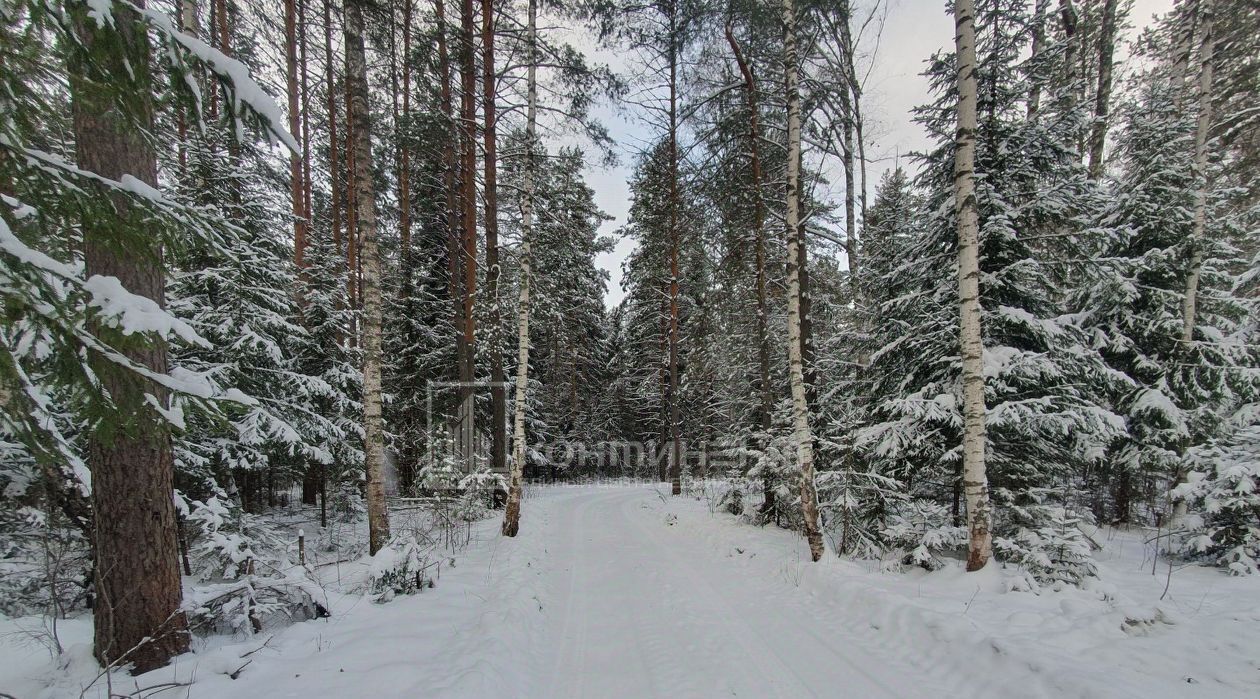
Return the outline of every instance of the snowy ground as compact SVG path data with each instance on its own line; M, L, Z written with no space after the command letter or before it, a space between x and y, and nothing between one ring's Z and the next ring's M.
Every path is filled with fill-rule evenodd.
M111 678L113 694L209 698L245 696L324 698L357 696L394 697L974 696L1221 697L1260 695L1260 584L1199 567L1177 570L1163 602L1166 568L1153 577L1141 533L1111 532L1100 558L1101 580L1090 589L1053 593L1006 593L1003 571L894 574L876 572L878 565L831 559L811 565L804 543L790 532L745 526L694 498L668 498L647 487L533 489L526 502L521 536L514 540L497 536L497 519L478 524L471 545L447 560L436 589L379 606L351 593L366 570L361 562L322 567L333 616L245 639L220 637L197 642L197 652L147 676ZM105 696L108 689L91 659L89 619L64 620L56 631L68 652L53 660L39 641L39 619L2 619L0 623L0 691L19 698Z

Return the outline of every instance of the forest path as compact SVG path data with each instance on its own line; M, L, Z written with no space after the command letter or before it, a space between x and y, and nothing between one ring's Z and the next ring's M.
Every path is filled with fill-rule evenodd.
M937 692L954 683L935 676L941 667L923 669L923 661L870 633L852 634L842 614L799 587L804 544L785 560L755 559L700 534L690 519L679 520L671 511L671 502L650 488L594 488L560 496L538 498L535 511L544 510L548 536L543 590L551 601L541 635L544 653L536 695L544 697L799 697L803 696L908 697Z
M971 625L961 598L953 611L928 615L885 591L883 577L875 587L856 579L863 572L837 560L810 563L804 539L787 530L738 524L729 515L712 513L702 498L668 496L668 486L531 487L526 492L520 536L502 537L497 516L475 524L468 547L440 555L442 570L436 588L376 605L363 596L369 559L321 567L327 589L328 618L277 627L263 638L222 635L195 638L195 652L140 678L117 677L118 687L185 687L179 695L199 699L245 696L278 699L339 699L356 696L471 699L516 698L870 697L966 696L970 699L1007 696L1052 697L1063 693L1049 690ZM52 659L39 644L13 641L41 623L36 619L7 621L0 615L0 692L35 699L106 696L110 691L90 653L91 621L86 615L63 621L57 628L69 655ZM400 511L395 524L401 531L407 521Z

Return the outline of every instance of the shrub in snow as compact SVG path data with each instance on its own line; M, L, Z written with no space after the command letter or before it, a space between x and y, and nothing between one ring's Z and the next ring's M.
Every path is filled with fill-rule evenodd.
M267 623L308 619L326 615L326 609L316 601L323 595L307 570L289 558L289 541L262 518L245 512L218 489L216 494L204 502L180 503L191 529L188 552L193 575L208 585L198 586L186 604L192 625L220 632L259 633Z
M1090 515L1060 505L1044 503L1039 496L1045 494L1034 490L1029 496L1036 499L1030 504L1011 507L1001 529L1012 529L1009 535L995 537L993 543L997 558L1005 563L1018 566L1025 575L1026 588L1035 591L1043 585L1059 588L1065 585L1078 586L1085 578L1096 576L1097 570L1093 557L1093 543L1081 528L1093 524Z
M1173 490L1174 497L1187 502L1202 514L1187 518L1184 524L1189 534L1183 545L1183 552L1193 556L1206 557L1237 575L1260 573L1260 425L1250 425L1234 431L1224 443L1192 451L1188 456L1194 470L1189 473L1185 482Z
M763 495L773 494L773 506L767 507L764 500L754 520L759 524L773 523L788 528L797 528L800 522L799 491L799 472L790 424L789 402L783 401L775 415L775 426L768 435L762 434L758 438L770 437L767 446L762 450L749 450L754 462L748 473L749 482L761 484Z
M882 532L882 536L902 565L911 565L933 570L943 567L942 553L955 553L964 549L968 540L967 528L953 524L953 515L949 508L926 500L914 499L901 504L895 508L889 518L889 522Z
M736 477L728 480L720 481L717 486L716 498L713 508L722 510L730 514L738 516L743 515L745 510L744 494L749 488L748 478Z
M418 471L415 484L418 494L427 495L445 495L456 491L464 474L454 458L441 457L424 464Z
M399 594L413 594L434 585L434 578L430 572L436 570L437 561L430 562L429 550L421 546L412 535L396 536L374 555L371 562L369 590L377 602L388 602Z
M462 506L460 511L466 520L473 521L484 518L488 509L492 506L495 493L506 492L507 485L502 476L482 468L461 478L459 482L459 488L461 495Z
M452 504L452 516L462 521L475 521L485 518L492 505L495 492L506 492L506 483L502 477L482 468L470 474L465 474L454 458L442 458L425 465L418 471L416 483L420 493L446 499Z
M345 523L353 523L359 521L366 513L366 506L361 492L355 484L342 482L337 488L330 499L331 512L338 522Z
M64 618L72 609L81 608L91 589L89 576L90 560L88 541L79 529L69 526L64 517L32 507L15 507L0 507L0 613L13 617L40 614Z
M838 552L864 558L875 558L880 556L886 548L883 533L888 511L904 498L900 486L895 480L875 473L850 469L820 472L816 480L820 506L824 519L824 527Z

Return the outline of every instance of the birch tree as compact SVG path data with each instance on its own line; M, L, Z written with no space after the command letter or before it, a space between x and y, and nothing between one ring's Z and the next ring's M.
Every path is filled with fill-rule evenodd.
M352 113L354 168L351 174L355 193L357 235L363 267L363 396L365 464L370 552L374 554L389 540L390 528L384 490L384 429L382 417L381 364L382 322L382 296L380 288L380 257L377 238L376 197L372 174L372 160L366 60L364 42L363 0L346 0L344 8L344 38L347 61L347 80Z
M990 504L985 466L986 428L981 321L979 251L979 219L974 180L977 109L975 10L974 0L957 0L954 5L958 95L954 176L955 180L955 205L959 239L958 270L964 425L963 440L963 485L966 502L969 539L967 569L972 572L984 567L992 553Z
M801 111L798 77L796 10L794 0L783 0L782 15L784 38L784 64L788 130L787 137L786 229L788 244L787 260L788 278L788 314L787 319L789 371L792 399L793 439L800 468L800 493L804 533L809 544L812 560L817 561L822 557L824 546L819 523L817 496L814 480L814 459L813 440L806 391L802 345L802 272L799 251L802 246L800 213Z
M527 89L525 153L521 206L521 241L518 301L518 332L513 423L513 454L509 477L508 493L502 534L514 537L518 533L523 484L523 470L526 457L525 426L529 357L530 289L532 273L531 245L533 236L534 150L536 135L537 75L537 0L529 0L527 31Z
M1193 223L1188 242L1190 255L1182 307L1181 354L1190 354L1194 343L1199 289L1204 259L1203 242L1207 216L1209 187L1208 172L1208 135L1212 125L1214 68L1213 59L1215 45L1214 30L1214 0L1199 0L1200 41L1198 87L1198 111L1195 130L1193 172L1195 180ZM1185 519L1187 508L1187 500L1179 499L1172 514L1173 527ZM1185 478L1184 470L1179 468L1175 479L1178 484Z

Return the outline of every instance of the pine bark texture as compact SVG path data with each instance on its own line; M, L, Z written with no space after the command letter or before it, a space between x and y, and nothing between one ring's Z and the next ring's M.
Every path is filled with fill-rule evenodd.
M285 0L284 9L286 84L289 132L296 138L300 135L300 115L298 67L297 9L296 0ZM294 259L298 270L303 269L306 244L306 222L307 218L304 208L304 190L301 153L289 153L290 175L291 213L293 219L294 241Z
M763 177L760 150L760 130L756 80L751 66L745 57L734 35L732 23L727 22L725 34L742 76L749 114L749 128L748 132L751 186L754 199L754 237L756 312L756 325L758 356L758 392L760 399L758 414L758 425L767 440L772 426L774 397L770 377L770 342L768 326L768 312L765 240L765 204L762 194ZM763 480L763 513L773 512L775 506L775 493L768 469Z
M143 405L147 393L164 405L169 403L167 390L98 356L91 362L104 391L118 408L119 416L89 433L87 457L92 476L94 579L94 654L102 665L132 665L138 674L166 665L172 657L189 650L186 618L180 609L182 596L173 487L173 450L167 423ZM117 8L113 28L100 28L79 2L70 7L76 33L90 59L71 70L71 92L77 166L116 181L128 174L152 186L157 186L157 156L141 130L153 127L152 103L148 98L133 101L134 113L123 116L109 87L118 76L132 75L129 87L146 96L152 88L149 43L137 16L131 9ZM86 275L115 276L128 290L165 306L163 257L160 243L127 252L117 247L118 227L136 228L145 225L126 197L113 196L116 216L85 216L82 224ZM159 375L168 372L168 351L163 343L129 342L120 347L128 359ZM95 327L97 334L117 335Z
M448 295L451 303L456 352L456 374L462 381L467 364L465 357L468 350L464 342L463 263L460 193L455 131L443 143L443 186L447 216L446 252L448 269ZM437 28L438 69L440 84L440 107L445 122L453 128L455 124L454 117L452 74L447 36L448 28L443 0L434 0L434 9ZM456 414L463 416L463 392L459 391L460 405ZM458 440L462 449L462 438Z
M311 161L309 114L308 28L309 14L308 0L299 0L298 9L299 63L299 92L302 107L300 111L300 136L295 131L294 138L300 138L302 149L302 168L304 227L304 237L309 245L313 221Z
M461 449L467 470L472 471L474 463L475 413L473 382L475 378L475 310L477 279L476 185L476 113L475 94L477 82L474 49L474 0L463 0L461 6L460 54L461 58L460 172L461 176L461 211L463 290L463 340L465 351L459 379L462 383L459 421Z
M682 465L681 434L679 344L679 292L679 231L678 216L680 205L678 155L678 36L677 5L675 0L669 0L669 146L670 172L669 251L669 331L668 340L669 372L668 413L672 455L670 461L671 494L681 495Z
M801 109L798 79L796 12L794 0L783 0L782 17L784 36L784 65L786 89L788 140L786 198L788 297L788 338L789 372L793 410L793 435L800 468L800 493L804 532L810 548L812 560L817 561L822 557L824 548L820 525L814 471L813 436L809 419L809 408L806 393L802 339L802 270L801 257L802 235L800 217Z
M331 0L323 0L324 44L326 65L325 84L327 105L329 140L329 151L328 162L331 194L330 207L330 218L331 236L335 253L340 256L342 242L341 233L341 191L338 174L340 165L339 142L337 130L338 115L335 82L335 57L332 46L332 35Z
M493 0L482 0L482 24L484 143L484 190L486 253L486 287L490 305L488 321L491 325L490 344L491 401L492 473L506 473L506 393L503 385L505 381L501 343L501 306L499 296L499 282L501 274L498 239L496 117L497 76L495 70L494 38L495 33Z
M375 553L386 544L391 535L383 479L384 443L381 374L382 346L382 298L380 286L380 258L377 239L376 200L372 175L372 161L367 81L364 40L363 0L346 0L344 19L344 38L348 69L346 78L350 89L353 128L354 180L357 230L363 268L363 395L365 464L370 553Z
M956 0L955 5L958 98L954 178L955 182L955 205L959 240L958 269L964 426L963 443L963 486L967 509L969 536L967 571L982 569L992 555L991 526L991 510L985 466L986 428L983 365L983 347L979 282L979 217L974 178L977 120L977 102L974 0Z

